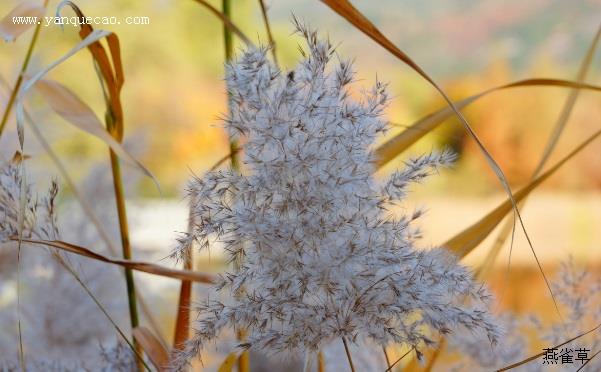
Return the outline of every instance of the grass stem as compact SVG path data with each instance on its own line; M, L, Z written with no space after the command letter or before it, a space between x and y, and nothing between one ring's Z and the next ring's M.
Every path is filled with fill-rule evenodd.
M1 137L11 112L13 107L19 90L21 86L26 72L28 67L36 44L38 39L41 28L41 23L35 26L34 33L31 40L23 63L21 67L19 75L12 90L9 100L3 114L2 118L0 122L0 137ZM48 4L49 0L44 0L44 8L46 8Z
M409 350L394 362L387 368L385 372L391 372L393 367L399 363L400 362L414 350L413 346L410 350ZM413 368L413 369L409 367L407 370L413 370L416 368ZM417 361L417 358L416 359Z
M190 308L192 292L192 282L188 281L182 281L180 285L180 290L173 346L173 350L182 350L189 337L190 319ZM193 245L192 243L188 246L184 262L184 269L189 270L193 270ZM194 227L194 211L193 206L196 202L193 197L189 210L187 232L191 233Z
M271 29L266 6L264 0L259 0L262 15L265 26L268 39L269 43L270 43L270 47L275 65L277 66L278 64L276 49L276 45Z
M224 38L225 59L227 64L233 59L233 39L231 29L224 24L223 28ZM238 360L238 372L250 372L250 356L248 351L244 351L240 356ZM234 170L239 170L239 161L236 141L230 139L229 148L230 146L231 160L231 165ZM231 0L222 0L222 11L225 17L231 20L231 15L232 5ZM238 340L244 340L246 331L241 329L237 334ZM231 99L228 88L228 110L231 110Z
M325 363L323 355L323 352L319 351L317 355L318 363L318 372L325 372Z
M390 369L392 368L389 356L385 346L382 346L382 350L385 357L387 368Z
M349 364L350 368L352 372L356 372L354 366L350 351L349 347L345 338L343 336L342 339L344 346L346 354Z
M118 254L117 248L113 243L108 233L94 212L91 204L83 195L76 186L64 165L52 149L49 143L47 142L39 128L27 110L25 110L26 121L38 141L55 165L62 176L67 186L71 191L82 208L84 212L88 217L96 229L100 237L105 243L109 252L115 256ZM156 335L164 346L166 345L161 329L158 323L144 299L140 291L136 291L136 297L142 310L143 315L149 323ZM4 81L0 75L0 83Z
M223 26L224 39L225 59L226 63L228 63L232 60L233 56L233 36L231 30L225 23ZM231 156L231 160L232 168L239 171L239 160L237 146L238 148L236 141L230 139L230 144L229 142ZM222 0L222 11L225 16L229 19L231 19L231 13L232 7L231 0ZM228 91L228 111L231 107L231 103L230 105L231 98Z
M110 151L110 157L116 204L119 222L119 226L122 246L123 258L128 260L132 258L129 236L129 232L127 218L124 192L121 174L119 159L112 149ZM125 273L131 328L133 329L139 326L139 319L137 310L137 306L135 285L133 277L133 270L126 268ZM141 347L134 338L133 343L136 353L141 354ZM138 359L139 366L143 360Z

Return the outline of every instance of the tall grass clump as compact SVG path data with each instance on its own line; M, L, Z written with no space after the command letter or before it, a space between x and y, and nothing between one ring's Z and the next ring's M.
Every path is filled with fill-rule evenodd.
M26 286L25 298L35 298L35 305L21 306L23 319L27 325L24 329L23 336L27 342L28 358L17 362L3 354L0 363L0 371L30 370L35 371L63 371L92 369L123 364L129 361L135 362L134 354L126 345L121 343L106 347L115 337L115 332L108 328L98 309L99 303L93 292L108 298L116 285L113 274L107 273L104 267L94 264L86 266L85 279L81 279L82 262L66 256L57 249L46 247L45 251L25 251L20 255L22 260L20 278ZM38 196L22 174L20 164L23 160L17 157L12 161L0 166L0 246L15 244L20 231L22 240L35 240L44 242L61 240L57 212L56 200L59 190L57 183L53 181L45 194ZM1 313L0 326L6 334L14 334L15 314ZM3 336L0 340L0 350L10 350L9 339ZM3 270L4 277L11 278L10 269ZM54 291L61 295L47 295ZM25 206L20 204L25 199Z
M351 98L352 66L348 61L338 61L335 70L328 67L336 52L328 41L320 40L315 32L296 21L297 32L303 36L308 46L300 63L290 72L282 72L267 59L267 48L247 50L239 59L228 66L227 79L232 105L225 123L232 136L245 136L243 162L248 172L243 175L233 170L213 172L190 183L190 195L196 223L189 237L205 248L215 240L222 243L231 260L240 262L239 267L220 276L216 287L233 295L230 303L208 298L199 307L194 336L172 367L181 370L225 329L246 329L248 338L241 346L274 353L285 352L311 355L332 342L343 342L350 367L354 368L348 344L370 341L383 346L394 343L409 346L419 354L423 348L432 344L432 334L443 334L459 328L483 334L494 344L500 338L500 330L487 308L491 296L452 255L441 249L417 250L414 243L421 233L413 224L420 212L396 218L388 209L402 202L410 185L452 163L454 155L445 151L414 158L382 184L375 182L373 143L388 127L382 115L388 101L385 85L378 82L358 100ZM185 243L175 255L186 251L190 245Z

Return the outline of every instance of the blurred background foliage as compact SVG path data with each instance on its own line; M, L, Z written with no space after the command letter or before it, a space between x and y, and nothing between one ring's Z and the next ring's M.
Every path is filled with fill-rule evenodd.
M192 0L82 0L77 2L87 16L149 16L151 25L136 26L123 24L110 27L121 39L126 81L123 92L127 145L158 178L165 196L180 197L183 186L192 173L200 174L227 152L227 139L219 120L225 109L222 26L219 20ZM528 77L548 77L572 79L596 29L601 9L601 0L562 1L558 0L509 1L467 0L426 2L417 0L383 0L375 2L355 1L356 6L420 64L457 100L493 86ZM439 96L416 75L316 0L267 1L279 58L283 67L292 66L298 56L297 43L291 33L290 17L293 13L329 36L343 56L354 58L360 87L369 85L377 76L388 82L393 100L387 113L395 132L444 105ZM535 166L568 91L555 88L523 88L494 94L463 110L514 185L524 183ZM455 172L448 172L423 192L443 192L451 187L454 193L487 194L499 191L495 177L456 121L450 118L448 123L415 146L414 152L447 145L463 155ZM77 178L85 177L93 166L107 155L103 144L68 126L42 103L32 99L36 121ZM597 144L576 159L544 187L558 189L598 189L601 184L601 145ZM102 115L102 98L88 54L81 53L54 72L51 77L69 86ZM596 93L583 92L556 153L558 157L596 128L601 117L601 107ZM34 72L55 59L78 42L77 28L44 27L29 71ZM233 19L253 41L267 43L259 6L255 0L235 0L233 4ZM13 44L5 44L0 50L0 74L13 84L30 38L26 35ZM0 143L2 157L9 157L16 148L14 120ZM150 181L141 179L135 185L135 194L150 197L159 196ZM42 156L35 162L43 172L54 173L49 161ZM0 5L0 14L5 14L19 1L3 0ZM28 149L32 155L44 155L31 138ZM588 82L599 81L599 69L592 68ZM398 167L402 158L390 164L387 169ZM4 106L6 93L4 89L0 106ZM51 1L50 10L58 5Z
M192 0L77 0L79 6L87 16L147 16L152 20L148 26L119 25L103 27L119 34L126 80L122 95L125 117L125 145L157 178L163 191L161 196L151 182L126 164L123 169L129 202L141 202L129 210L136 257L160 261L174 245L175 231L185 231L187 214L183 190L192 174L200 175L229 152L227 135L219 123L226 109L222 22ZM600 22L601 0L437 0L353 0L355 5L435 79L455 101L518 79L538 77L574 80L579 66ZM337 44L340 55L354 59L358 88L369 87L377 77L388 82L392 101L387 113L394 135L422 117L446 105L437 93L411 70L316 0L266 0L280 64L285 68L295 64L301 39L292 34L290 19L293 14L311 24ZM580 262L598 262L591 269L599 273L601 234L601 143L595 142L535 192L522 215L543 263L556 263L573 254ZM412 203L430 208L419 224L424 227L424 247L442 243L493 208L504 196L495 175L456 119L452 116L447 123L420 141L405 156L447 146L460 154L456 168L415 188ZM569 91L557 88L529 87L496 92L462 110L495 159L499 162L514 188L527 182L538 162ZM106 145L64 122L34 93L27 104L35 120L79 186L96 203L109 231L117 237ZM523 236L516 235L511 281L507 282L507 250L503 251L489 283L498 292L528 283L526 291L503 291L505 306L521 313L543 305L549 317L555 316L543 282ZM552 164L600 127L601 109L599 93L582 91L563 135L548 164ZM102 117L104 103L89 53L79 53L49 75L72 89ZM77 27L43 27L29 70L33 74L55 60L80 41ZM179 294L174 282L140 275L153 290L150 299L166 334L172 334L174 304ZM254 42L268 43L257 0L233 0L233 20ZM15 43L0 44L0 76L13 86L32 34L30 30ZM33 135L27 135L28 174L43 187L58 172ZM63 205L62 222L72 223L65 240L78 243L88 224L71 201L69 188L64 187L60 195ZM0 160L10 159L18 148L14 115L0 141ZM597 85L601 84L600 56L595 57L586 82ZM196 257L202 271L219 271L224 267L207 265L207 255ZM0 16L8 13L20 0L0 0ZM470 265L482 258L487 250L479 249L466 258ZM386 173L403 165L401 156L379 172ZM8 89L0 89L0 112L5 108ZM51 13L60 1L51 0ZM89 241L99 241L92 230ZM220 0L209 1L220 9ZM238 51L241 43L234 37Z

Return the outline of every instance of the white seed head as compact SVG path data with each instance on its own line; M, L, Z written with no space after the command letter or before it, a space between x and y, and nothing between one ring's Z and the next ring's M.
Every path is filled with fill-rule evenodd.
M307 40L308 52L294 70L284 74L267 59L267 49L251 50L226 68L231 100L231 113L225 123L232 134L245 136L243 160L247 171L244 175L232 170L214 172L191 182L190 189L195 226L189 238L183 239L182 252L189 247L189 239L195 239L202 248L216 240L223 244L231 259L239 263L235 270L222 275L218 288L231 291L233 302L207 301L200 305L195 336L173 367L179 370L224 328L248 329L247 346L268 351L314 351L330 341L344 337L350 340L365 339L376 344L400 343L420 348L431 343L431 332L446 333L458 327L483 332L493 343L498 337L498 328L487 310L488 293L473 281L471 274L443 249L421 251L414 248L416 231L412 226L413 216L398 218L392 217L386 208L403 198L410 183L418 181L454 159L450 153L431 154L408 161L405 167L381 185L373 178L374 142L387 127L382 115L388 101L385 85L378 82L357 101L347 92L353 76L349 62L342 62L332 71L327 67L334 52L329 42L319 40L315 33L297 22L298 31Z

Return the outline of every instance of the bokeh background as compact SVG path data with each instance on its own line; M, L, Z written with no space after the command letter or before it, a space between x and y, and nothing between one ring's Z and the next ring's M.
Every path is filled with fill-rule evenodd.
M124 167L135 256L159 262L171 251L178 231L185 231L187 215L184 187L191 175L200 175L229 152L228 139L219 119L226 110L224 71L223 23L192 0L80 0L76 2L88 16L145 16L151 19L150 25L119 25L107 27L120 36L126 81L123 92L126 147L158 177L162 194L133 168ZM353 3L422 67L456 100L498 85L530 77L573 79L601 20L601 0L438 0L357 0ZM267 0L268 13L275 37L278 57L283 68L295 65L300 38L292 33L291 18L293 14L329 37L342 57L352 59L357 73L357 88L368 87L378 78L388 82L393 100L387 112L391 136L420 118L446 105L437 93L416 74L317 0ZM550 271L569 256L595 271L601 255L601 143L592 144L534 193L522 215L543 266ZM502 186L458 121L450 118L443 126L420 141L410 152L417 153L448 146L460 155L456 167L415 188L406 209L424 205L428 211L421 221L425 247L437 245L482 216L504 198ZM515 187L525 183L534 170L569 91L565 89L531 87L493 93L462 111ZM112 196L105 145L67 124L34 94L27 105L55 151L60 155L73 177L110 222L115 212L103 201ZM496 272L490 280L494 287L519 287L527 280L529 293L506 290L502 305L519 311L553 307L524 236L518 232L514 243L511 273L506 270L508 248L501 254ZM583 90L549 165L599 128L601 121L601 96ZM103 99L88 52L76 55L49 75L71 88L102 117ZM43 27L29 71L34 73L61 56L80 40L76 28ZM255 42L268 43L257 0L234 0L231 18ZM16 42L0 44L0 77L11 85L15 82L31 35L31 30ZM27 136L26 151L32 179L44 183L58 174L53 164L33 136ZM157 298L176 299L176 283L140 275ZM0 142L0 159L9 159L18 148L14 116ZM67 188L61 194L61 220L84 219ZM588 83L601 84L598 56L587 78ZM490 244L489 240L466 260L470 264L477 264ZM19 1L1 0L0 15L8 13ZM174 303L162 306L166 329L172 326L169 315ZM400 157L381 170L382 175L403 164ZM0 89L0 110L7 104L7 88ZM200 255L197 267L207 268L207 257ZM243 45L236 39L236 51ZM50 10L59 2L50 1Z

